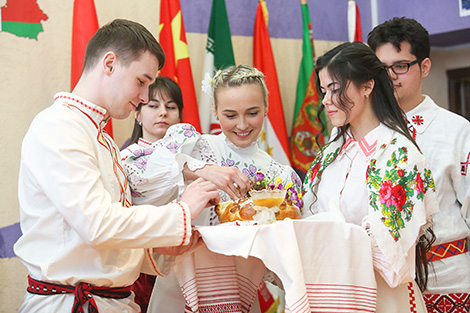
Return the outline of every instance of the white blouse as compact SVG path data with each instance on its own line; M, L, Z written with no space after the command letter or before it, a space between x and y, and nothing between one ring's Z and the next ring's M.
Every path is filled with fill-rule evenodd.
M381 124L370 132L361 140L356 142L350 134L342 147L339 143L333 143L334 148L330 147L324 153L337 149L336 158L325 168L320 169L320 171L326 170L321 176L320 183L316 185L311 178L313 171L316 177L315 160L304 184L305 191L303 216L305 217L314 213L329 212L349 223L354 223L367 229L371 237L374 254L374 264L383 277L391 287L413 280L415 275L414 268L414 248L410 248L418 237L408 238L404 234L406 229L411 230L415 228L413 237L419 235L419 228L429 221L430 215L437 210L437 204L434 196L428 201L429 196L435 193L430 190L427 194L425 203L429 207L422 207L419 200L414 205L413 213L417 218L409 220L416 225L409 225L405 228L397 226L396 236L395 240L390 240L390 227L380 221L388 216L380 218L382 212L372 209L371 204L376 201L375 205L385 204L389 207L397 206L396 194L387 196L387 185L391 181L385 176L379 183L377 195L378 199L372 202L371 185L367 180L367 174L372 160L379 155L383 163L390 159L396 160L396 166L392 164L391 169L398 167L407 172L412 172L413 166L403 158L403 163L398 162L395 149L401 150L400 144L407 144L406 149L407 157L413 160L419 160L419 164L427 165L424 159L411 142L402 139L398 141L399 145L391 144L387 147L382 141L396 141L393 137L391 130ZM387 257L383 256L383 251L389 251L396 251ZM409 243L400 247L397 243L404 241ZM408 186L414 186L415 182L412 180L408 182ZM380 146L385 152L377 153ZM388 169L383 167L382 172L386 173ZM312 193L312 185L317 189ZM378 237L380 245L375 241ZM419 174L424 178L424 172ZM395 184L396 189L401 185ZM398 260L398 264L391 260ZM318 165L326 163L322 161ZM388 191L393 192L391 187ZM405 201L401 204L406 205Z

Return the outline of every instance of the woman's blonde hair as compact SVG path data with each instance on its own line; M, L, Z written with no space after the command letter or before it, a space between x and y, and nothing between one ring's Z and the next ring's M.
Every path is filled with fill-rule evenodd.
M217 92L221 89L231 87L235 87L247 84L259 84L262 90L264 98L264 103L267 110L268 106L268 92L266 84L264 80L264 74L255 68L247 65L242 64L237 66L231 66L221 70L217 71L213 79L212 86L213 95L215 110L217 107Z

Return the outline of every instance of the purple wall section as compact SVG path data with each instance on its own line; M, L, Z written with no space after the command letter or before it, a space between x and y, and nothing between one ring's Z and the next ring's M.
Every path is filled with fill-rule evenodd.
M431 35L450 32L470 28L470 16L462 17L459 16L459 1L425 0L397 0L393 1L380 1L379 12L379 22L387 20L396 16L404 16L416 19L418 21L426 28Z
M310 1L309 6L314 38L322 40L346 41L348 36L347 29L347 0L323 0L321 1ZM302 19L299 0L267 0L267 7L269 14L269 30L271 38L293 38L298 39L302 38ZM226 0L227 11L232 35L253 36L254 22L258 1L256 0ZM181 0L181 4L184 20L186 32L203 33L207 33L210 15L212 0ZM369 0L359 0L358 3L361 7L361 2L368 3ZM370 15L370 7L365 8L369 13L360 13ZM370 20L368 23L370 29Z
M425 0L378 0L378 18L379 24L395 16L404 16L417 19L429 31L430 35L440 35L450 32L460 34L460 40L464 42L470 42L470 16L464 17L459 17L459 1ZM343 41L348 40L347 19L347 0L308 0L314 39L320 40ZM285 38L300 39L302 35L302 21L300 9L300 0L266 0L269 15L269 30L271 38ZM232 35L252 36L255 16L258 0L226 0L227 11ZM183 13L186 31L196 33L207 33L212 0L180 0ZM370 0L356 0L360 10L362 31L364 40L372 28Z
M21 235L20 223L17 223L12 225L0 228L0 258L11 258L15 256L13 249L14 244L18 239Z

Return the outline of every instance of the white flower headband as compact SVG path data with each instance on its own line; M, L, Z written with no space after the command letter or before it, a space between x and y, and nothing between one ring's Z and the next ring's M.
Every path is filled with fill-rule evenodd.
M213 89L212 91L213 83L213 79L207 71L204 76L204 78L201 82L201 89L207 94L211 97L213 96Z

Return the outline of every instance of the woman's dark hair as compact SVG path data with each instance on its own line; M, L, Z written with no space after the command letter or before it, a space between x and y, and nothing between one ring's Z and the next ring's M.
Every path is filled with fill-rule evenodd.
M317 78L320 70L326 70L333 79L339 83L338 97L339 101L335 104L345 111L348 117L354 103L347 97L347 91L349 84L353 84L358 88L373 79L374 83L373 89L369 96L371 100L374 113L379 121L391 129L403 135L418 147L415 141L409 132L405 119L405 115L397 103L394 93L393 84L384 66L371 49L363 43L357 42L340 44L317 59L316 70ZM426 253L435 239L434 233L430 229L427 236L421 236L416 246L416 281L421 290L425 290L427 283L428 268L427 265ZM345 143L346 132L349 128L349 124L337 128L338 132L333 141L342 138ZM321 147L319 139L327 127L320 117L325 107L321 106L318 112L318 117L322 123L322 130L316 137L316 141L319 147ZM320 83L317 79L317 88L320 93ZM319 176L316 185L320 182L322 176ZM318 157L322 158L321 151Z
M350 43L348 42L340 45L327 52L317 60L316 71L317 76L320 71L324 69L327 70L330 76L339 82L339 105L348 116L353 104L347 96L347 90L350 83L354 84L358 88L369 81L374 80L374 86L370 96L373 110L378 120L388 127L400 133L406 137L416 145L414 140L408 130L404 115L395 98L394 93L393 84L384 66L376 56L372 50L363 43L357 42ZM349 124L338 128L338 133L334 141L343 136L349 127ZM321 106L318 115L320 116L325 107ZM320 90L320 83L317 79L317 89ZM326 130L326 125L323 124L322 134Z
M161 95L163 94L174 101L177 105L180 119L181 121L183 118L183 114L182 112L184 107L182 93L181 89L177 83L167 76L158 76L155 81L149 87L149 99L152 99L156 93ZM134 127L128 146L129 145L139 142L137 141L143 136L143 132L142 127L137 120L135 120ZM140 113L142 107L148 103L140 103L135 110Z

